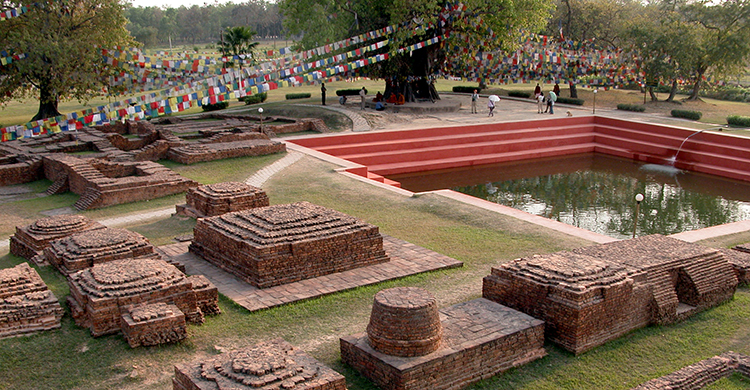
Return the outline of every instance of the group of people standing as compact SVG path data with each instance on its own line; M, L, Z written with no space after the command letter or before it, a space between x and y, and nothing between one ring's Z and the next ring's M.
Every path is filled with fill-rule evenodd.
M540 85L537 82L534 92L534 97L537 102L538 109L538 113L540 114L549 112L550 114L554 114L554 106L558 96L560 92L560 87L558 83L555 83L553 90L549 92L546 97L542 92Z

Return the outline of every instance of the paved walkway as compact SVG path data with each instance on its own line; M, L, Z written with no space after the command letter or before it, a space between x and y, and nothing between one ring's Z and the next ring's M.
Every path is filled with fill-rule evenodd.
M290 303L322 296L337 292L429 271L462 267L462 262L396 238L383 235L385 253L391 258L389 262L378 264L273 287L259 289L228 273L188 251L188 242L159 247L158 251L165 257L185 265L187 274L203 274L216 286L219 291L236 303L251 311L261 310Z
M302 158L304 154L292 150L288 150L287 155L281 159L264 168L257 172L245 181L246 184L257 187L261 187L270 177L296 162Z
M372 129L366 119L356 111L356 110L339 106L331 105L319 105L301 104L297 106L312 107L338 112L345 115L351 119L353 123L352 131L356 132L367 131Z

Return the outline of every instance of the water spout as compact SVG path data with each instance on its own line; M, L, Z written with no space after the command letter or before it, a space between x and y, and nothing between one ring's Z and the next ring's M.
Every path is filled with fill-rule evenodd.
M681 150L684 145L687 141L689 139L698 134L711 129L704 129L695 132L687 137L683 140L674 156L673 156L666 160L669 161L673 167Z

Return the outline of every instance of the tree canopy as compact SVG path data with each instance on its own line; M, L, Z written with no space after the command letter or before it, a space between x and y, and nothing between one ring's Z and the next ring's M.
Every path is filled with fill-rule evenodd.
M460 56L466 61L471 61L473 52L485 50L507 49L514 48L524 30L537 31L547 22L552 5L551 0L465 0L461 4L439 0L280 0L280 7L284 16L284 25L292 34L301 35L300 47L310 48L390 25L399 25L391 39L390 51L392 56L390 62L380 67L381 76L403 73L407 67L411 74L422 75L442 68L444 58ZM441 45L435 45L408 55L397 55L397 49L407 44L437 36L445 36L446 32L450 38ZM462 45L451 44L450 39L463 39Z
M109 76L120 71L103 62L101 49L119 46L130 47L133 43L125 27L126 21L123 14L123 6L119 0L43 0L30 5L27 13L0 23L0 47L10 53L25 54L26 58L0 67L0 103L23 97L38 97L40 102L39 111L33 120L60 115L57 109L59 100L73 98L84 101L100 93L106 87Z

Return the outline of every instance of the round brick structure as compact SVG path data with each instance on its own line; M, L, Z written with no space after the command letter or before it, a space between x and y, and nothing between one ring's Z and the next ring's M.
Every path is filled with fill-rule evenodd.
M369 324L367 328L367 335L370 346L377 351L391 356L408 357L423 356L435 351L440 347L442 336L442 327L439 317L436 299L427 290L411 287L399 287L380 291L375 296Z

